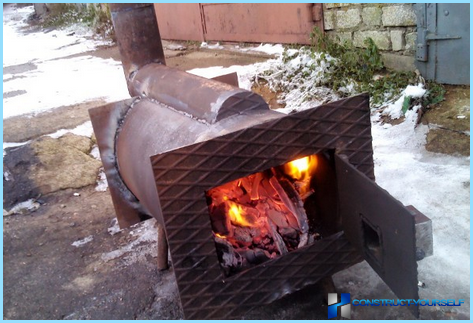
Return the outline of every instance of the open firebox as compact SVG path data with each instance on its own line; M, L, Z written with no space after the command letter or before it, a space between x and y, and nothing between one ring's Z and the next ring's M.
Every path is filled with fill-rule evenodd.
M266 304L307 286L365 259L400 299L418 299L417 260L431 253L430 220L412 208L407 208L375 184L369 104L369 97L363 94L287 115L270 110L261 97L232 85L191 75L165 66L161 47L153 5L143 4L111 5L113 19L129 89L134 98L89 110L120 227L126 227L151 217L156 218L160 226L158 257L167 257L167 243L186 319L240 318L252 308ZM419 308L411 306L416 316ZM154 38L153 46L145 46Z
M336 213L337 207L336 180L333 159L333 152L326 151L321 153L300 158L287 163L213 188L206 192L207 201L218 258L225 275L229 276L269 260L285 255L290 252L311 244L325 236L336 233L339 226Z

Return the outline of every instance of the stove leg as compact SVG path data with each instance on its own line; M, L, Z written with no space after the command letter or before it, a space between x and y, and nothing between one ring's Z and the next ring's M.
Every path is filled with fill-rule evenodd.
M168 244L164 228L161 224L157 224L157 232L158 236L157 243L157 266L159 271L161 271L169 269L168 260Z
M331 293L337 293L336 288L334 284L332 276L328 276L320 280L323 292L323 295L325 302L328 302L328 294Z

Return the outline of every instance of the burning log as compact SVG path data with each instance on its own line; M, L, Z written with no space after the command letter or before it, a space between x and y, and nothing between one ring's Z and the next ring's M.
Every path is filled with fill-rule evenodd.
M217 253L221 266L224 270L226 275L228 276L233 268L241 268L243 264L243 259L241 256L226 239L221 238L215 235L214 239L217 246Z
M267 218L268 227L269 227L272 236L274 240L275 245L280 255L284 255L288 253L288 250L285 244L283 239L279 234L276 226L271 219Z
M212 217L211 218L211 223L213 232L223 236L229 236L233 235L233 228L230 219L227 215L225 204L221 204L217 205L212 205L211 210Z
M271 259L272 258L268 251L262 249L256 248L252 249L238 250L247 261L251 264L256 265L264 262Z
M296 219L298 226L301 232L301 238L298 246L299 248L305 246L308 242L308 234L309 228L307 216L300 197L293 187L291 183L287 179L283 178L278 179L275 177L273 177L269 180L271 185L278 193L282 201Z

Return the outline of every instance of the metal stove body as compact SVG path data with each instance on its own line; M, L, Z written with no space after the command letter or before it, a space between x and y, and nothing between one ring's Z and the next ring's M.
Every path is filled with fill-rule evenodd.
M151 217L156 218L163 230L161 234L162 245L168 245L185 316L189 319L210 319L239 318L254 307L264 305L366 259L375 270L400 298L418 299L416 257L420 244L416 239L416 212L408 209L375 184L369 104L369 97L363 94L288 115L270 110L262 98L255 94L215 80L208 80L166 67L161 45L144 46L152 39L160 41L152 5L132 4L112 5L112 15L124 62L125 74L131 94L134 98L89 110L120 226L126 227ZM329 221L334 227L330 234L311 244L229 277L222 272L217 258L205 192L224 183L281 165L298 158L324 152L331 156L336 191L333 197L336 202ZM424 254L430 253L431 245L422 245Z

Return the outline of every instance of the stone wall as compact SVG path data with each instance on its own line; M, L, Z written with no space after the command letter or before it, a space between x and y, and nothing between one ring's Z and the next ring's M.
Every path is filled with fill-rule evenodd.
M366 4L332 3L326 3L324 6L324 28L326 33L330 36L340 40L341 42L350 41L357 47L364 47L364 40L370 36L382 52L385 65L389 68L400 70L415 70L414 66L415 44L417 36L416 29L416 17L414 8L412 4L378 4L374 3Z

